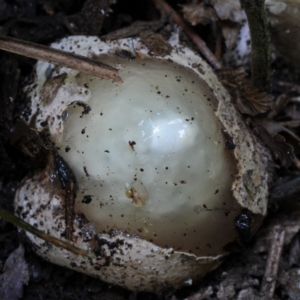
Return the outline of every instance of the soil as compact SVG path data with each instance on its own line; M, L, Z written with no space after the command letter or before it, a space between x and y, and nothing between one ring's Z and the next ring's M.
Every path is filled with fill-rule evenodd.
M158 296L150 293L134 293L87 276L52 264L40 258L32 251L30 243L26 239L24 233L18 231L16 227L0 218L0 274L5 272L4 265L11 253L22 243L25 249L25 258L29 271L29 281L24 287L22 299L27 300L66 299L125 299L170 299L174 300L193 299L300 299L299 279L300 261L299 206L297 202L299 197L298 183L299 179L299 170L294 164L284 167L278 162L274 172L275 184L272 190L268 215L256 236L247 244L242 245L243 251L231 254L221 267L206 276L200 281L176 291L171 291L167 294ZM151 0L129 0L125 1L87 0L0 0L0 34L46 45L62 37L75 34L104 35L116 30L130 25L136 21L150 21L159 20L160 14ZM0 206L12 212L14 194L23 177L38 166L24 153L19 145L13 143L12 133L17 123L19 113L26 103L21 89L27 78L31 73L36 60L0 51L0 174ZM300 77L300 71L279 57L273 63L274 76L273 83L273 93L278 105L282 104L282 110L273 118L277 122L286 122L300 120L299 94L300 89L297 85ZM193 28L204 39L212 51L216 51L215 22ZM292 145L296 158L300 151L299 142L286 133L281 134ZM161 33L166 34L176 27L167 17L162 24ZM185 4L193 1L173 1L171 6L180 12L179 4ZM296 136L299 132L299 122L291 129ZM271 266L278 267L278 272L270 270ZM188 38L182 33L182 38L188 42ZM35 143L27 137L26 143ZM273 281L275 290L271 292ZM225 47L223 42L222 46L223 52Z

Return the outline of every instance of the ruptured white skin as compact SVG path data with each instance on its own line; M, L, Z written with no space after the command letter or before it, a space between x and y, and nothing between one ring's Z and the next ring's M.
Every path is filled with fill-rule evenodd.
M244 10L241 10L241 19L239 25L235 26L239 26L237 39L236 44L233 49L227 51L223 59L227 65L234 67L243 67L247 69L248 68L250 64L251 50L251 42L250 31L248 23L246 14Z
M46 122L52 140L60 150L60 154L73 170L79 185L75 206L74 243L77 247L97 253L97 258L89 260L48 244L33 235L28 235L40 255L53 262L88 274L135 291L150 291L158 293L168 288L177 288L217 267L227 253L226 246L240 238L234 223L243 208L251 213L255 224L253 230L258 226L266 212L269 179L267 169L269 154L258 142L246 126L231 102L230 97L207 64L187 48L173 44L173 50L170 56L153 58L148 55L149 50L137 39L128 39L105 43L94 37L73 36L51 46L103 61L118 69L123 80L121 84L81 74L76 71L43 62L37 63L35 83L26 90L32 101L28 123L34 116L36 130L43 131ZM65 230L64 213L64 194L55 182L53 164L50 158L46 169L24 180L15 198L16 213L29 223L60 239ZM132 60L115 55L123 49L137 56ZM234 150L227 150L224 130L236 146ZM55 82L49 97L45 91L49 82ZM83 114L82 102L92 108L87 114ZM60 81L65 72L68 76Z

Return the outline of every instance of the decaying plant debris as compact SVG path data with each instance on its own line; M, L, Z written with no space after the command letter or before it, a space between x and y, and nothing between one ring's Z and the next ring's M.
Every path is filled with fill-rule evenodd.
M300 173L298 159L300 152L299 142L300 110L299 101L300 89L298 85L300 77L299 70L278 56L272 65L274 72L272 89L273 101L271 96L259 93L260 104L250 100L257 91L251 88L242 71L235 73L220 73L224 78L225 85L234 93L238 92L241 108L250 126L265 143L271 145L276 163L273 167L276 181L271 192L269 207L269 214L262 228L251 243L242 245L222 266L199 282L170 294L161 297L167 299L300 299L299 280L300 259L299 184ZM202 54L217 69L221 67L220 61L236 41L238 28L242 26L243 19L239 1L172 1L172 10L162 1L155 0L135 1L82 0L72 1L49 0L11 1L0 0L0 34L45 45L67 35L77 34L104 35L108 38L140 35L156 49L154 34L160 34L159 42L169 38L173 32L177 32L181 39L195 49L200 48ZM14 129L22 127L17 118L19 112L26 107L27 101L20 92L24 82L24 78L30 74L35 60L1 51L0 56L0 154L1 158L0 169L0 206L11 211L14 193L21 179L30 172L43 164L43 152L36 147L38 138L34 132L25 132L22 137L16 135ZM131 299L136 297L126 290L110 286L92 278L49 264L35 255L23 235L18 233L16 227L0 219L0 276L7 272L4 268L5 263L21 242L24 246L26 260L30 275L29 284L24 286L23 299ZM137 299L159 299L158 296L143 293L136 295ZM250 69L249 65L243 65L246 70Z

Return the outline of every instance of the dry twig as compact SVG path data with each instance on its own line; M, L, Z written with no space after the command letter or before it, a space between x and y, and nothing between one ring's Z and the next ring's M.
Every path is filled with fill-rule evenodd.
M91 258L95 257L94 256L93 254L79 248L67 242L60 240L45 233L39 230L33 226L19 218L15 216L11 213L0 207L0 218L2 218L8 222L9 222L38 237L56 246L64 249L79 255Z
M100 62L92 60L86 57L81 56L37 44L9 37L4 36L0 36L0 49L3 50L21 55L39 60L46 61L57 64L77 70L84 73L102 78L109 79L118 82L122 82L122 80L118 74L118 70Z
M282 253L284 245L285 235L285 230L280 226L275 226L267 261L265 272L261 288L261 292L265 295L263 296L273 300L273 295L275 290L277 274Z
M193 29L185 23L185 22L176 12L176 11L163 0L153 0L158 10L165 14L170 15L174 22L178 24L197 47L201 53L212 66L212 67L216 69L220 69L221 68L221 64L207 46L205 42L201 39Z

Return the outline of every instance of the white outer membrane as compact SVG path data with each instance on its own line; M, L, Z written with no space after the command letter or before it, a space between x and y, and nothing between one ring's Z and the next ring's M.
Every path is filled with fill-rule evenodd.
M171 88L164 80L165 76L154 81L137 91L134 97L125 97L126 105L122 96L112 101L112 94L119 94L119 86L127 86L126 79L122 85L103 80L95 87L76 71L61 67L54 69L53 76L66 72L70 75L49 106L39 103L39 93L45 81L46 70L53 69L53 64L39 62L37 66L38 86L28 93L32 96L32 116L39 109L36 127L42 131L41 123L47 119L52 139L61 149L60 153L75 172L80 188L76 202L76 213L83 212L97 232L110 229L125 230L128 234L117 232L115 236L99 234L107 243L121 239L131 247L118 245L112 254L104 243L101 249L106 253L92 262L100 268L84 268L76 262L76 255L53 246L49 249L41 239L29 235L42 256L56 263L70 267L133 290L144 290L157 292L170 287L178 288L189 278L194 279L215 268L226 253L222 246L234 241L237 236L234 226L234 219L240 212L240 205L256 213L265 214L268 176L265 171L268 156L264 150L259 151L254 145L256 141L244 124L231 103L230 97L206 63L187 48L173 45L173 52L168 58L193 70L201 78L205 79L208 85L201 83L195 88L190 79L177 83L178 90ZM25 220L32 224L39 223L39 228L57 237L65 230L62 209L64 201L59 192L49 191L49 183L43 174L38 174L33 178L26 179L16 195L16 206L23 210ZM137 52L137 63L147 62L148 50L137 38L105 43L94 37L71 37L51 46L67 50L75 50L80 43L80 55L92 57L122 49ZM239 166L237 180L232 184L235 167L233 159L225 148L222 126L216 118L206 98L200 106L197 101L200 85L212 102L219 100L217 114L236 145L235 154ZM142 207L135 206L126 196L126 187L133 185L143 193L143 188L138 187L142 182L146 195ZM66 131L61 117L68 105L77 100L85 102L93 109L80 119L82 108L73 105L68 108L69 117L66 121ZM88 242L84 243L79 235L80 229L75 223L76 245L86 250L93 246ZM102 99L93 96L103 83L110 85L109 91L101 94ZM154 100L144 101L142 108L140 99L148 89ZM215 210L195 213L194 206L204 206ZM120 75L126 71L124 60L119 59L121 63L112 66L120 68ZM94 196L90 204L80 203L84 195ZM182 103L176 94L187 94L188 98ZM134 86L139 77L144 76L144 71L132 78ZM227 217L224 212L224 201L226 208L233 209ZM208 149L203 151L199 145L203 140ZM135 141L134 150L129 146L128 141ZM87 266L92 264L85 258L80 258ZM165 74L166 69L161 69L163 74L172 77L172 73ZM132 237L136 234L148 241ZM46 210L40 208L47 201ZM67 152L63 151L67 146L72 149ZM241 149L247 154L241 158ZM184 242L175 242L181 236ZM245 170L248 177L240 176ZM210 121L217 125L206 126ZM170 197L175 205L168 204ZM236 198L231 195L231 185ZM98 147L90 147L96 142ZM94 163L96 157L100 165ZM267 175L258 178L257 174ZM52 213L62 210L58 215ZM255 193L249 195L249 189ZM164 65L171 64L165 60ZM128 84L127 90L133 86ZM105 266L109 258L109 266ZM133 273L140 275L132 277ZM84 165L88 174L83 170ZM96 105L101 100L101 105Z

